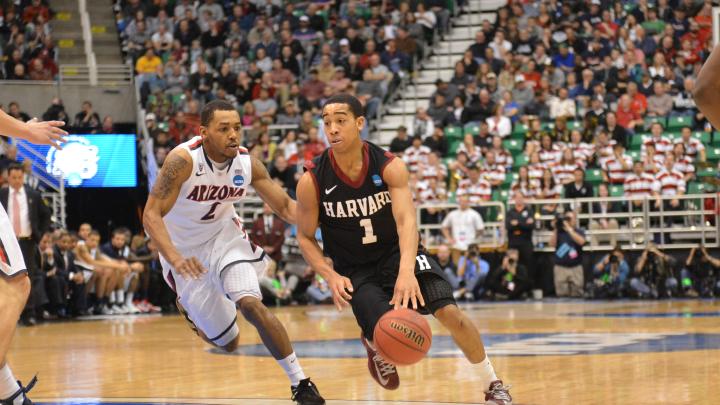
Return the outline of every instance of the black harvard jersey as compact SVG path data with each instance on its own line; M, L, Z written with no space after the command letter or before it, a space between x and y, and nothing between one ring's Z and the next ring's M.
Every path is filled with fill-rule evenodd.
M330 147L323 154L311 162L306 163L305 170L311 173L318 193L319 207L319 221L325 254L332 259L338 271L343 272L343 267L357 266L379 261L398 249L398 237L396 225L392 212L391 200L387 185L383 179L383 170L394 157L391 153L369 142L364 142L363 164L360 177L354 182L343 173L336 163Z

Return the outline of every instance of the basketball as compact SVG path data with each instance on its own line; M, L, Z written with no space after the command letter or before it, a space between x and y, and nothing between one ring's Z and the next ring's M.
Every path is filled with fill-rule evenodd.
M387 312L379 320L374 331L374 343L380 355L387 361L398 366L411 365L423 359L429 350L432 342L432 336L429 324L423 317L415 311L408 309L400 309Z

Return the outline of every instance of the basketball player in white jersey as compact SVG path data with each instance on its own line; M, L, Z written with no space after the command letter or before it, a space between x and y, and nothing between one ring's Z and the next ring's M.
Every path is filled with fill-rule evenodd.
M0 205L0 405L27 405L32 403L25 395L35 383L35 378L24 388L13 375L6 361L6 357L17 322L24 307L30 291L30 283L22 254L15 235L13 225L4 209ZM61 121L38 122L34 119L27 123L16 120L0 109L0 134L24 139L32 143L49 145L59 148L66 132L59 128L65 124Z
M201 114L200 135L178 146L169 153L159 173L145 207L143 220L146 231L159 248L165 279L178 295L178 306L197 334L206 341L231 353L239 344L236 307L257 330L263 342L291 380L292 399L299 404L312 405L325 403L312 382L303 373L284 327L263 304L258 279L264 273L267 262L265 252L251 242L232 204L244 197L250 184L263 200L286 222L295 223L295 203L270 177L263 163L249 155L247 150L241 147L241 123L239 113L227 102L217 100L206 104Z

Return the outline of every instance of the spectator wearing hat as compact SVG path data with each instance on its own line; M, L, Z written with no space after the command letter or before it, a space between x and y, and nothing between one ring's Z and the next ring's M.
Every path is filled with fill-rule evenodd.
M566 43L561 43L559 46L559 53L553 57L553 64L565 72L569 74L574 72L575 66L575 54L570 52Z
M336 66L345 66L348 62L349 57L353 54L350 49L350 43L347 38L343 38L338 41L339 47L339 51L335 57L333 61Z

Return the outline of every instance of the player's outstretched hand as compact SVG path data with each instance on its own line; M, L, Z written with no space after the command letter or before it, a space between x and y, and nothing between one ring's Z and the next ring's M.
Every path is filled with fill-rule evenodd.
M419 285L414 273L400 273L397 278L392 299L389 304L394 305L394 309L407 308L412 301L412 309L418 309L418 301L421 306L425 306L425 303L421 293Z
M175 270L175 271L185 279L198 279L207 271L196 257L191 257L189 258L183 258L172 264Z
M34 118L27 122L28 131L28 135L26 139L30 142L35 144L50 145L58 149L62 149L61 144L66 141L63 137L68 133L60 128L66 124L62 121L38 121L37 118Z
M327 280L328 285L332 293L333 301L339 312L344 307L349 305L348 301L352 299L351 295L353 291L352 283L349 278L340 275L334 272L334 275L330 276Z

